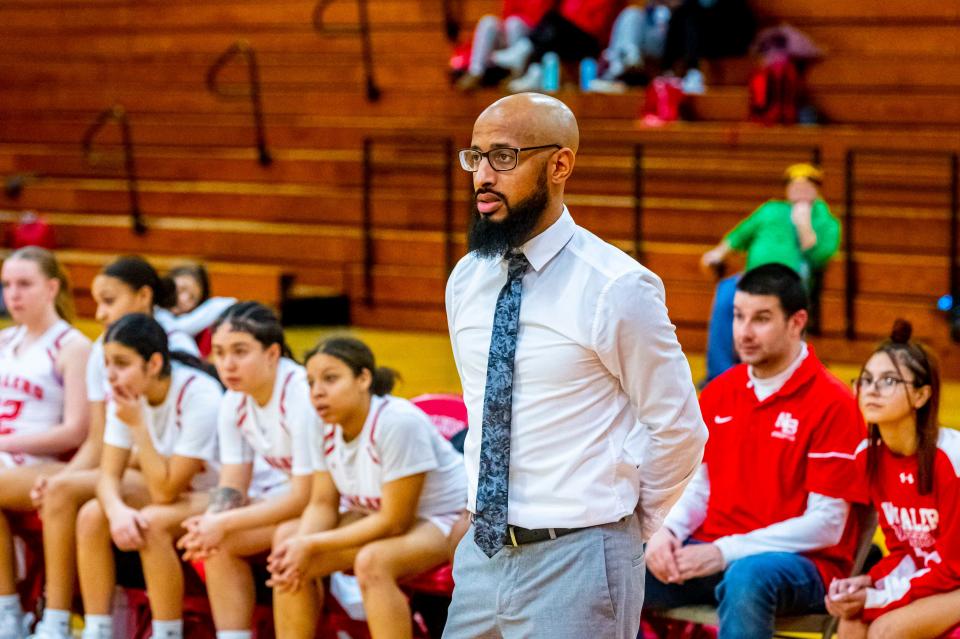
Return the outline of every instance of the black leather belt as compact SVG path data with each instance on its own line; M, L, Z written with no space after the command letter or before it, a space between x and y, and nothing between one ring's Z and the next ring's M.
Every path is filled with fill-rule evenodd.
M504 545L516 547L527 544L545 541L563 536L583 530L585 528L558 528L528 529L516 526L508 525L506 534L504 540ZM471 522L475 521L476 514L470 512L470 518Z
M515 547L526 544L535 543L557 538L565 535L583 530L583 528L560 528L528 529L515 526L508 526L504 544Z

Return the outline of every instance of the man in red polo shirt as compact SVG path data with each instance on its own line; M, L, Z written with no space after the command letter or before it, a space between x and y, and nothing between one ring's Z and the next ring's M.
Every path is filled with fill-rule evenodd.
M866 431L852 392L829 373L803 339L808 300L799 276L787 266L769 263L746 272L738 284L734 304L734 342L742 362L709 384L700 397L701 410L710 432L702 465L648 546L645 609L660 609L692 604L718 604L720 639L767 639L773 635L775 615L822 611L825 589L832 579L848 576L855 551L857 530L848 518L850 501L865 502L865 483L855 470L854 454Z

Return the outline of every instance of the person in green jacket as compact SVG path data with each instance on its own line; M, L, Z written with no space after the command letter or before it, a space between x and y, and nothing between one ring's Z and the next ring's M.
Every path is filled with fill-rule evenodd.
M819 194L823 176L820 168L805 163L789 166L784 173L786 187L785 199L771 199L764 203L729 232L718 245L704 254L700 263L706 269L717 270L731 251L746 252L746 270L768 263L781 263L793 269L801 276L809 292L815 272L822 270L838 250L840 239L840 222ZM733 300L739 273L718 282L711 314L707 348L707 382L733 366L737 362L732 340Z

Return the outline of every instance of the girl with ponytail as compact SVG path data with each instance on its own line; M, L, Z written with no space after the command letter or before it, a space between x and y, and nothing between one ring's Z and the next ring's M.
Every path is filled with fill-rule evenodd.
M277 315L264 306L254 302L242 302L230 307L213 326L212 353L219 374L228 389L220 406L218 425L221 469L219 485L213 492L206 512L182 523L188 532L179 542L186 559L203 560L208 594L218 637L250 638L256 587L249 559L268 551L277 526L300 516L309 498L312 469L310 451L318 435L318 419L311 406L305 369L291 359Z
M223 389L196 358L169 352L166 331L152 318L144 314L128 314L108 328L103 344L110 391L97 495L81 508L77 522L78 568L85 618L84 639L109 639L113 636L111 607L116 581L113 549L139 552L153 618L153 637L176 639L182 638L183 575L174 542L182 534L181 521L207 507L207 491L216 484L216 418ZM132 448L136 447L137 471L129 468Z
M916 639L938 637L960 621L957 604L930 609L929 598L960 589L960 431L939 427L940 376L936 361L923 345L911 340L912 329L909 323L898 319L888 340L880 345L866 363L855 383L859 404L869 428L869 435L857 455L869 482L870 499L875 506L890 554L864 575L832 582L825 600L829 611L840 618L839 635L843 639L882 635Z
M30 495L43 520L45 585L44 619L39 628L50 637L61 637L68 629L69 611L73 600L76 577L76 524L79 508L95 496L103 441L107 402L111 392L106 372L102 334L92 345L86 367L86 397L89 413L89 432L79 449L67 465L58 472L41 475L30 490ZM124 256L109 262L93 279L91 293L96 305L95 318L106 329L131 312L154 316L167 333L169 350L197 354L196 343L187 335L175 331L172 327L172 315L158 307L170 303L174 296L173 283L163 281L153 267L140 256Z
M15 325L0 332L0 638L18 636L22 614L15 578L15 564L9 518L13 513L34 511L36 507L30 498L30 489L38 478L58 471L65 465L58 459L77 448L86 436L89 422L86 400L84 373L91 346L90 341L71 325L73 306L68 279L54 255L45 249L31 246L14 251L2 264L3 299Z
M305 357L313 407L323 422L323 444L313 449L314 472L310 503L298 522L289 522L278 530L268 564L274 589L274 617L278 638L311 637L322 608L322 578L340 570L353 570L359 581L372 638L412 636L411 611L397 581L421 573L449 560L448 539L466 504L466 478L462 458L442 436L425 414L406 400L390 395L396 377L392 370L376 366L372 351L362 342L349 336L324 340Z

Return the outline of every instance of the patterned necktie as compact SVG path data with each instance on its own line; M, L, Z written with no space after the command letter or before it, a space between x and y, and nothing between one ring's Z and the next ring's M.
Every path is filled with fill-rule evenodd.
M522 287L521 280L530 263L521 252L509 256L507 281L501 290L496 303L488 360L482 422L482 436L474 529L474 540L489 558L503 547L507 531L508 485L514 363L517 341Z

